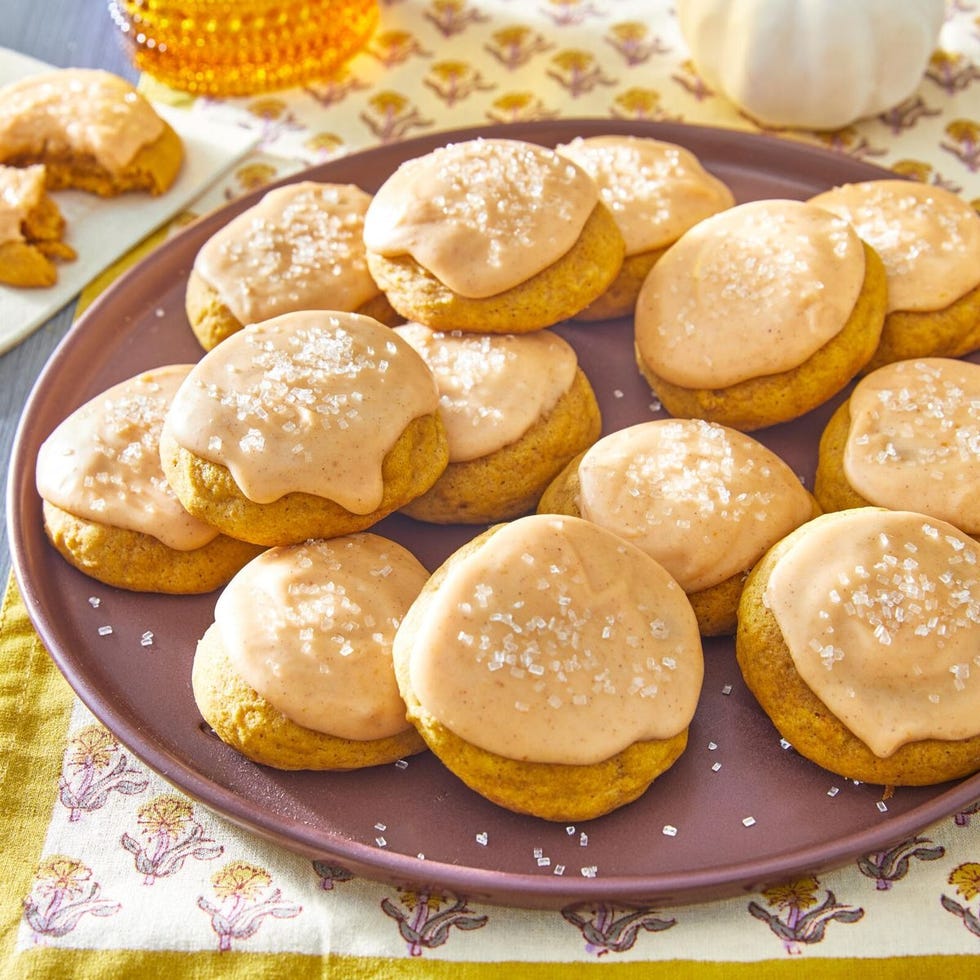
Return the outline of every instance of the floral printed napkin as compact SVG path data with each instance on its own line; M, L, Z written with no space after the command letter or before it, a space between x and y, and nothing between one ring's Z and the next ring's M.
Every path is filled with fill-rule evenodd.
M546 912L476 904L461 895L404 890L352 876L346 869L308 860L248 835L176 790L148 769L79 703L43 649L12 580L0 614L0 829L4 843L0 856L0 977L66 977L579 977L616 963L618 977L648 977L658 967L677 977L782 977L806 961L807 977L842 977L857 970L876 977L964 975L980 956L980 805L973 805L884 851L866 855L842 868L732 899L670 908L599 904ZM240 127L258 137L260 146L191 209L194 214L307 166L359 149L427 133L505 121L581 117L675 120L747 130L757 128L701 82L687 56L668 0L383 0L381 28L335 83L235 100L191 99L143 80L143 88L180 111ZM832 134L783 133L947 187L980 204L980 3L952 2L938 49L917 94L891 112ZM89 287L84 303L104 287L118 268Z

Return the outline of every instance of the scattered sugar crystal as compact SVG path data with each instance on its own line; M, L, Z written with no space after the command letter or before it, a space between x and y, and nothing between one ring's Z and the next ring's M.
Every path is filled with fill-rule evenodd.
M533 848L533 855L535 859L540 859L543 855L543 848L539 847Z
M785 738L781 738L779 742L780 746L783 750L788 750L792 748L792 744Z
M565 868L564 864L556 864L553 869L553 874L560 876L564 874Z
M382 823L383 822L379 822L374 825L374 827L377 831L382 832L386 830L387 828L386 824Z
M488 833L485 831L476 834L475 839L478 844L485 847L488 843Z
M717 749L717 745L718 744L713 741L709 741L707 747L709 751L713 751Z
M89 605L93 608L98 608L101 604L101 599L96 596L89 596L88 601Z
M551 863L551 859L546 856L542 856L537 858L536 862L539 867L550 867Z
M598 870L597 866L593 865L592 866L582 867L581 872L582 876L588 878L594 878L597 876Z
M731 684L727 684L722 687L721 693L727 696L731 694L733 690L733 686Z
M101 636L107 636L113 634L113 627L109 625L103 625L98 628L98 634Z
M409 764L407 759L398 759L394 764L397 769L403 770L407 769Z
M582 848L588 846L588 833L582 832L579 838L579 844Z
M565 828L566 832L569 836L573 836L576 831L575 825L570 825Z
M827 795L832 798L836 797L840 791L839 787L833 786L828 790Z
M662 831L663 835L669 837L673 837L677 836L678 830L675 826L668 824L663 827Z
M715 772L719 771L722 767L722 763L716 762L711 767L711 771Z
M152 631L146 630L141 636L140 642L142 646L147 647L152 645L154 641L154 635Z
M888 808L886 803L882 800L878 800L876 804L876 808L882 813L887 812Z
M624 393L621 389L616 389L612 392L615 398L620 399L624 397Z
M743 826L749 827L753 826L756 822L755 818L751 816L748 816L744 818L743 817L742 822Z
M375 838L376 845L382 848L387 847L387 842L385 838L381 836Z

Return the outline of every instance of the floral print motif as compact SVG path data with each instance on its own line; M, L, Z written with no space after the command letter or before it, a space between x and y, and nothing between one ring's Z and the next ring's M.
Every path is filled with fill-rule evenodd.
M320 880L321 888L326 891L332 890L335 883L347 882L354 879L354 875L346 869L340 866L332 865L322 861L313 861L312 865L315 872L318 876Z
M255 935L266 917L291 918L300 914L302 906L282 901L281 890L272 887L272 877L267 870L244 861L235 861L226 865L213 875L211 881L217 904L202 896L197 899L198 907L210 916L212 928L218 937L218 949L224 952L231 949L233 942L241 943Z
M70 812L69 821L78 821L84 813L100 809L105 805L111 793L134 795L144 791L148 783L139 770L130 767L128 757L112 734L101 725L91 724L80 730L69 740L59 783L59 800Z
M431 949L445 944L453 927L462 930L475 930L485 925L488 920L487 916L475 914L469 909L465 898L421 891L404 890L399 892L399 905L389 898L382 899L381 907L385 914L397 921L399 932L407 944L410 954L415 957L421 956L424 949Z
M194 818L194 807L187 799L173 794L166 794L154 798L139 809L137 819L145 846L136 838L127 833L122 834L121 845L134 856L136 870L144 876L144 883L151 886L157 878L168 877L178 872L188 858L210 860L221 855L223 847L204 835L203 827Z
M815 876L807 876L794 882L764 890L762 894L768 905L777 911L769 912L756 902L749 902L748 911L753 917L767 924L772 932L781 939L787 952L791 954L799 954L805 946L821 942L830 922L853 923L859 921L864 915L864 910L838 903L835 894L827 889L825 899L818 904L817 893L821 885Z
M934 844L926 837L913 837L889 849L868 854L857 861L857 866L861 873L875 881L878 890L888 890L897 881L901 880L907 875L912 859L924 861L935 861L945 856L945 848Z
M968 862L958 866L949 874L948 883L954 886L955 892L964 899L965 904L961 904L954 899L944 894L941 898L943 908L962 919L964 925L970 933L980 938L980 909L976 910L970 908L970 903L980 896L980 862Z
M36 937L59 938L73 931L85 915L103 917L114 915L121 907L119 903L101 898L101 885L92 879L92 870L78 859L63 855L52 855L42 861L35 875L32 891L24 902L24 915Z
M563 918L580 930L585 941L586 950L599 956L612 952L623 952L633 948L640 930L648 932L661 932L671 928L676 924L676 918L663 918L655 909L603 903L595 904L588 903L567 907L561 913Z

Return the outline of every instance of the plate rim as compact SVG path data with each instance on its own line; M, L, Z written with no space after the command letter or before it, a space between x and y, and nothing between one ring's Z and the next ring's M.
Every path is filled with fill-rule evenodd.
M65 333L35 380L17 426L11 452L6 501L12 568L30 618L52 660L82 702L144 764L174 786L252 834L314 859L335 858L353 871L373 880L423 882L478 900L515 907L557 908L596 900L638 902L648 896L659 904L682 904L727 898L794 875L841 866L848 858L897 841L939 819L950 816L980 797L980 773L943 786L935 796L886 822L849 835L846 849L835 839L760 860L753 859L700 870L586 879L503 871L421 859L329 833L333 847L327 847L307 828L292 828L287 834L247 814L246 801L232 789L216 784L194 768L192 760L177 757L158 742L147 742L118 707L79 679L78 657L59 646L42 600L28 574L30 547L20 519L21 505L33 491L34 458L27 451L29 425L51 383L90 334L89 326L129 283L144 273L146 264L175 250L186 251L275 187L307 179L329 179L329 171L393 155L403 160L446 143L478 138L514 138L555 145L548 133L560 131L566 141L575 130L580 135L620 134L646 136L683 145L718 140L733 147L734 156L751 170L751 158L757 153L794 160L810 156L836 168L871 178L902 179L895 172L822 146L774 135L673 121L562 117L553 120L492 124L434 130L410 139L374 146L305 168L240 196L198 217L123 273L99 295Z

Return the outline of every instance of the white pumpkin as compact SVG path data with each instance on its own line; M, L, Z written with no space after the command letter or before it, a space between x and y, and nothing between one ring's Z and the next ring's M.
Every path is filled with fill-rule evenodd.
M937 42L945 11L945 0L676 0L678 21L693 61L704 80L759 122L769 125L834 130L861 118L884 112L909 97L918 86Z

